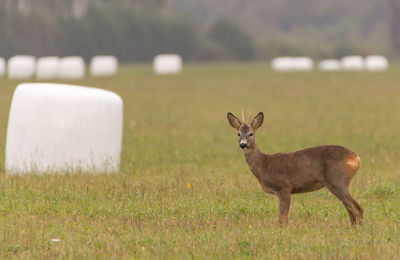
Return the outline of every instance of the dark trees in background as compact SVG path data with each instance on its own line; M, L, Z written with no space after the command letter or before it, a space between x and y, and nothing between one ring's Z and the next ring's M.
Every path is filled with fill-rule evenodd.
M210 30L209 35L211 39L217 43L223 48L229 52L231 56L237 59L245 61L246 60L250 60L254 57L255 49L252 37L247 33L239 27L232 23L226 20L217 20Z
M139 9L118 4L105 4L103 5L89 5L84 15L78 19L72 16L57 16L52 19L41 16L34 12L21 14L14 10L6 10L0 6L0 33L3 37L0 43L0 56L8 57L19 54L31 54L36 56L55 55L61 56L72 55L81 55L87 60L94 55L103 54L116 55L122 62L143 61L150 61L156 54L165 53L180 53L184 59L190 59L194 57L197 49L195 29L188 23L163 17L152 8Z
M400 0L369 0L367 5L364 0L301 0L253 1L233 0L227 1L199 0L0 0L0 56L8 57L18 54L29 54L37 56L50 55L81 55L87 59L96 54L111 54L126 62L151 61L155 54L170 52L181 54L185 60L209 61L214 60L268 60L275 56L304 55L317 59L328 58L339 58L345 55L374 53L400 57Z

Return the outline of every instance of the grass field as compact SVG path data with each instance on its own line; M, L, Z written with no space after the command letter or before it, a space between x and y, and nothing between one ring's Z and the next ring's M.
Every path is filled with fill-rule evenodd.
M73 83L113 90L124 99L124 133L121 172L114 175L8 176L4 174L4 152L8 112L13 91L18 82L0 78L0 156L1 160L0 189L0 258L144 258L148 259L257 258L273 259L277 258L308 259L331 258L348 259L400 259L400 68L395 68L383 73L272 73L265 64L187 65L182 75L156 77L149 66L124 66L117 77L89 79ZM237 143L235 131L229 125L225 117L228 110L239 115L242 108L255 114L262 110L265 114L264 124L257 134L257 142L260 149L265 153L286 152L323 144L337 144L346 146L362 157L362 166L352 183L351 192L365 209L365 225L351 229L347 214L341 203L325 189L315 192L293 196L290 221L287 227L277 225L278 207L276 198L263 192L247 166ZM58 238L61 242L51 242L52 238Z

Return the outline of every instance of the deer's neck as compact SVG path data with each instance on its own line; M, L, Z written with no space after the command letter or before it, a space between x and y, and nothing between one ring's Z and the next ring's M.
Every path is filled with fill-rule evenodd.
M267 155L262 153L258 148L257 145L253 145L255 146L253 147L244 153L246 160L247 163L250 169L256 176L256 177L260 177L260 176L267 165Z

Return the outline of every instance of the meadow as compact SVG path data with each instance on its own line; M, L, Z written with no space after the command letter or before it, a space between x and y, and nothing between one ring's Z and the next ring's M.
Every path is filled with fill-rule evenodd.
M87 258L204 259L258 258L263 259L400 259L400 67L393 67L388 72L284 73L271 72L266 64L217 64L213 65L186 65L182 74L175 76L155 76L148 65L123 66L116 77L90 78L70 83L109 89L119 94L124 99L124 128L121 173L110 175L75 174L35 176L9 176L4 173L4 153L8 113L13 91L19 82L0 77L0 258L35 258L42 259L65 258L83 259ZM226 117L228 110L239 116L242 108L253 115L263 110L265 116L264 125L257 131L257 144L264 153L287 152L323 144L336 144L345 146L360 155L363 164L351 184L351 193L364 208L365 225L352 228L344 207L327 189L293 196L289 225L284 227L278 225L278 203L274 196L263 193L257 181L248 168L237 143L237 132L229 126ZM52 242L55 237L61 241Z

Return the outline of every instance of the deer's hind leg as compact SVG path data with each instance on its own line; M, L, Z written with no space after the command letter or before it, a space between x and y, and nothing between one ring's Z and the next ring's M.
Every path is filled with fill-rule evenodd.
M354 176L355 172L348 173L348 168L344 167L332 167L332 169L327 170L325 178L326 178L325 183L327 188L342 202L348 212L350 219L352 225L357 224L362 224L363 220L363 209L351 195L348 188L350 183L351 178Z
M361 207L350 194L347 188L347 187L344 189L329 185L327 185L327 187L343 204L348 212L350 219L352 225L357 224L362 224L363 220L363 211ZM355 206L358 205L359 207Z
M363 215L364 211L363 209L356 200L352 197L351 198L354 208L355 206L358 210L361 216L361 222L363 219Z

